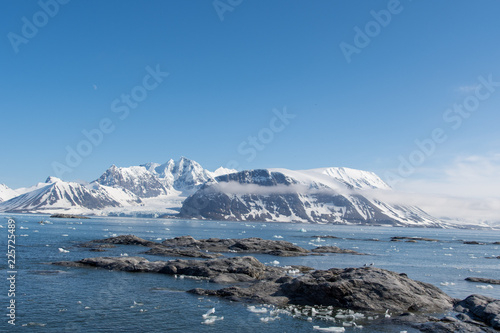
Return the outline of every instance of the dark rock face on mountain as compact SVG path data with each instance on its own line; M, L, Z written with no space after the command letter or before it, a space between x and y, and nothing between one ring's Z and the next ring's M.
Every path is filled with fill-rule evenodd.
M185 218L200 218L218 220L247 221L285 221L335 223L343 224L347 222L361 224L392 224L396 225L419 224L435 225L431 218L422 211L414 207L392 206L365 197L362 190L354 191L352 187L332 179L326 179L325 183L334 182L329 186L309 178L298 180L283 173L264 169L243 171L217 177L214 181L206 183L196 192L185 200L178 216ZM338 188L343 186L345 194L341 194Z

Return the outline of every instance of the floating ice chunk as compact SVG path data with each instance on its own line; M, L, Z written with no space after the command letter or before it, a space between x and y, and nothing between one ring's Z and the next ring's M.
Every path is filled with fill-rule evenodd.
M279 261L275 260L270 263L274 265L278 265L281 263Z
M249 306L248 305L247 310L254 313L267 313L268 310L267 309L263 307L261 308L257 308L254 306Z
M66 250L63 248L58 248L59 252L64 253L68 253L71 251Z
M283 237L284 236L278 235L274 235L273 238L282 239Z
M63 234L60 236L64 237L68 237L70 235L66 234Z
M453 286L456 284L452 282L441 282L440 285L445 286Z
M485 286L480 285L476 286L477 288L484 289L493 289L493 286L489 285Z
M215 323L215 321L219 320L223 320L224 318L225 317L210 316L210 317L206 319L201 323L204 324L211 324Z
M121 253L120 256L123 257L127 257L130 256L126 253Z
M215 308L211 308L211 309L206 312L206 313L202 315L203 320L204 319L208 318L211 314L215 313Z
M211 316L215 313L215 308L211 308L211 309L206 312L206 313L202 315L202 318L205 320L201 323L204 324L211 324L215 323L215 321L224 319L224 317Z
M307 232L307 230L303 228L298 231L303 232L305 232L303 233Z
M277 316L274 317L266 317L260 318L260 321L264 322L268 322L273 321L281 318Z
M313 329L316 330L328 332L339 332L337 333L345 332L345 328L343 327L327 327L323 328L319 326L313 326Z

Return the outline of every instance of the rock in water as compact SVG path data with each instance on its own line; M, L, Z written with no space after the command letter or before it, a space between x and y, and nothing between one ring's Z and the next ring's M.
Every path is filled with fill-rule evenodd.
M500 280L496 279L483 278L475 277L468 277L464 280L471 282L475 282L491 284L500 284Z
M406 275L371 267L357 268L318 270L297 277L284 276L274 281L261 281L251 285L247 288L231 287L218 290L209 290L197 289L190 291L197 294L218 296L237 301L248 300L279 305L287 304L332 306L357 310L378 311L382 312L388 309L394 312L417 311L426 312L441 311L451 309L453 305L453 299L436 287L432 285L410 279Z
M456 312L461 312L467 315L473 319L484 323L489 326L497 330L500 330L500 300L495 299L481 295L472 295L459 302L455 307Z
M175 275L187 275L207 278L214 282L229 283L248 282L248 284L215 290L194 289L190 292L203 295L213 295L237 301L248 300L266 304L284 305L288 304L333 306L355 310L403 312L407 311L436 312L451 309L454 301L439 289L432 285L412 280L405 275L373 267L321 270L316 270L297 277L288 276L286 268L266 266L251 256L204 260L192 260L150 261L140 257L107 257L89 258L73 262L59 262L53 264L81 267L99 267L107 269L134 272L148 272Z

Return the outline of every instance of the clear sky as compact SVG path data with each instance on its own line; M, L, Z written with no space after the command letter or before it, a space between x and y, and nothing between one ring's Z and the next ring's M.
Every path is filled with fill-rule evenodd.
M265 0L169 1L9 1L0 2L0 92L1 127L0 134L0 182L14 188L31 185L51 175L61 176L64 180L94 180L111 165L124 166L137 165L152 161L160 163L186 155L211 171L220 166L236 166L240 169L275 167L303 169L331 166L343 166L373 171L388 181L397 176L396 187L439 193L441 183L463 178L463 173L481 178L483 186L473 190L480 193L488 185L492 196L498 195L500 172L500 47L499 1L394 1ZM455 194L468 194L468 187L447 188ZM80 155L68 162L68 148ZM82 132L93 133L93 144ZM428 143L420 148L414 140Z

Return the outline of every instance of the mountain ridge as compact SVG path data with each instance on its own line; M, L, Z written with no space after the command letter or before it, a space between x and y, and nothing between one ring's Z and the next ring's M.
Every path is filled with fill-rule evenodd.
M48 177L45 183L40 183L30 188L20 189L17 196L0 203L0 211L31 213L68 213L97 215L158 217L162 215L192 218L244 221L266 221L353 224L366 224L408 226L438 226L440 222L416 207L391 204L377 194L393 190L373 172L340 167L333 167L304 170L292 170L281 168L262 169L238 171L221 167L213 172L206 170L199 163L182 156L178 161L170 160L162 164L150 162L137 166L124 167L110 166L100 177L88 184L66 182L54 177Z

